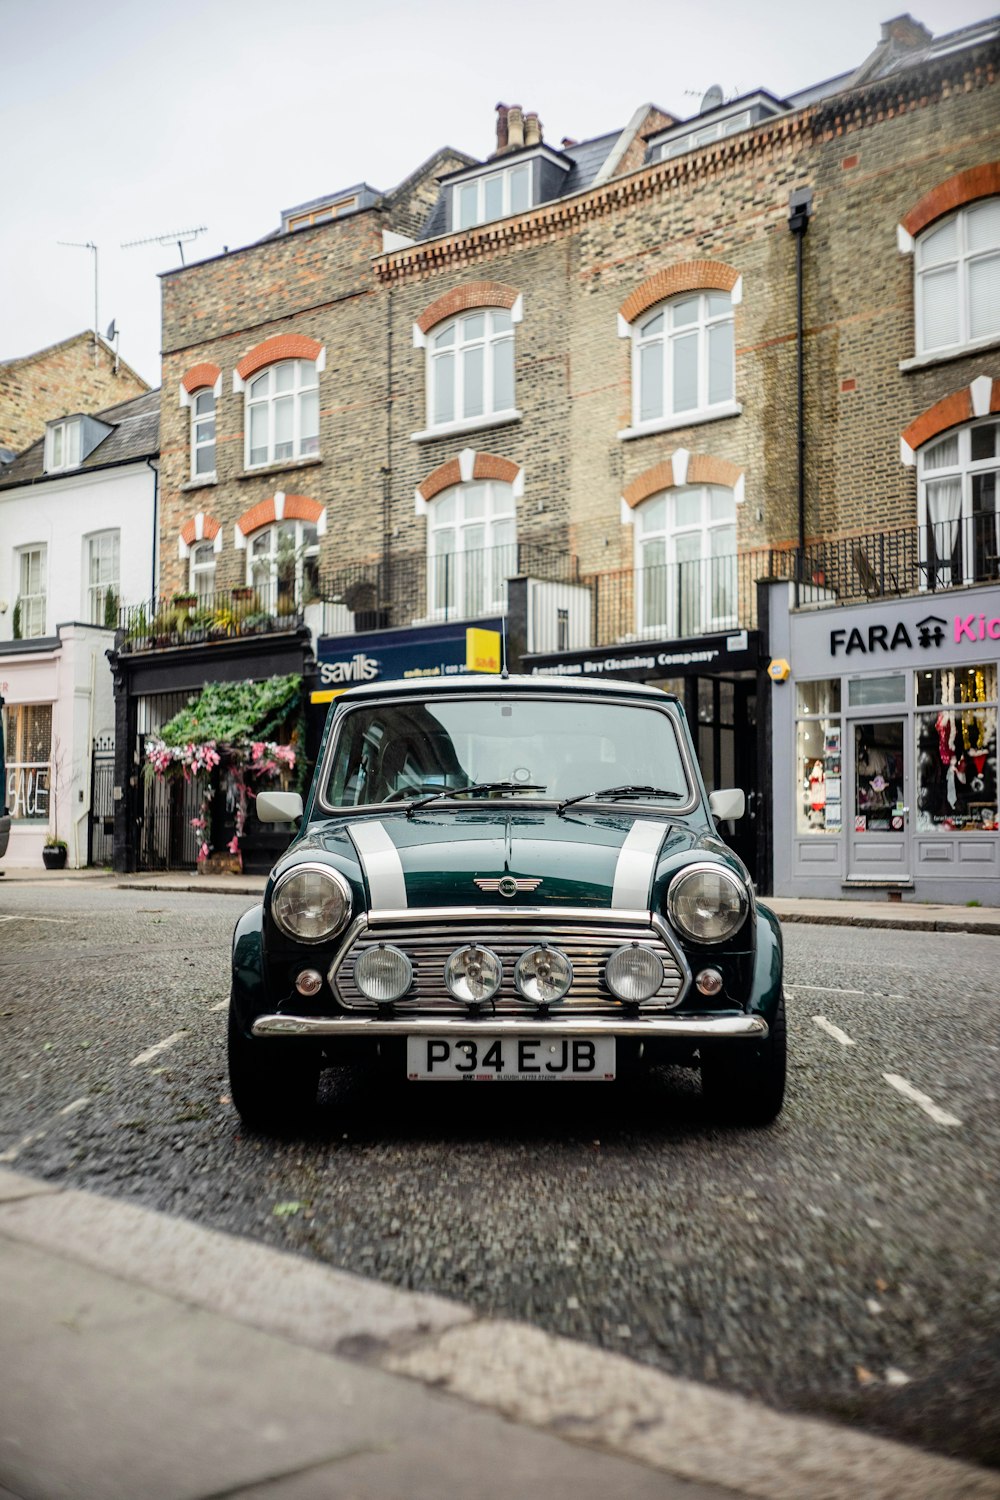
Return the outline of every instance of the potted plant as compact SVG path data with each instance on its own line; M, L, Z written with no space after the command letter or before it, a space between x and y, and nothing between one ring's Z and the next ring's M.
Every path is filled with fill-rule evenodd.
M197 598L195 594L189 591L175 593L172 597L172 604L181 609L186 609L193 608L197 602Z
M68 849L66 841L50 835L46 840L42 850L43 863L46 869L51 870L63 869L66 865Z
M240 586L234 587L231 591L231 595L234 601L242 602L251 601L254 597L254 590L252 586Z

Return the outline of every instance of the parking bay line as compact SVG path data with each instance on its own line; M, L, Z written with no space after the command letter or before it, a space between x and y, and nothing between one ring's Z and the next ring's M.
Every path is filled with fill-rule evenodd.
M151 1061L188 1034L184 1029L171 1034L132 1059L131 1066L138 1066L143 1065Z
M823 986L804 984L789 984L784 985L786 990L799 990L815 992L855 996L864 996L865 992L854 989L847 989L830 986Z
M816 1015L811 1018L817 1026L844 1047L852 1047L857 1045L852 1038L822 1015Z
M941 1108L927 1095L918 1090L900 1075L889 1073L882 1073L883 1079L901 1094L915 1103L929 1115L931 1119L940 1125L954 1127L961 1126L962 1121Z

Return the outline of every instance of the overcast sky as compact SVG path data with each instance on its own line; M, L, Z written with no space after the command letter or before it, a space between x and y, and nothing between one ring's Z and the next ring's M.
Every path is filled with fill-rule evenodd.
M480 9L465 0L285 0L201 0L192 7L155 0L0 0L3 70L0 95L0 359L26 354L94 325L93 255L57 241L94 242L98 247L100 329L117 319L121 354L149 382L159 382L159 273L180 264L176 243L121 249L124 243L205 226L183 253L189 263L253 241L278 225L280 210L362 180L387 190L444 144L483 158L494 147L494 105L501 99L539 113L547 140L584 139L624 126L638 105L652 101L682 118L696 112L705 89L718 82L728 96L764 87L780 95L850 70L876 46L882 22L901 12L901 0L845 0L820 5L784 0L764 8L739 0L583 0L557 6L493 3ZM975 0L913 0L915 16L937 35L990 15L995 7Z

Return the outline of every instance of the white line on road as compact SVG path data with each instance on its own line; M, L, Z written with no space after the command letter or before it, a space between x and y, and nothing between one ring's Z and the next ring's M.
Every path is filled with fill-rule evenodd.
M48 925L54 923L66 925L78 921L78 918L62 918L51 916L44 917L16 914L0 914L0 922L22 921L27 922L43 922Z
M40 1139L46 1134L46 1130L39 1130L27 1134L15 1145L0 1154L0 1163L6 1163L15 1160L21 1150Z
M78 1112L86 1106L90 1101L88 1096L82 1096L63 1107L58 1112L60 1116L68 1116Z
M822 1015L817 1015L812 1018L816 1025L844 1047L854 1046L855 1042L852 1038Z
M822 986L803 984L785 984L785 990L801 990L822 993L838 994L856 996L863 996L865 992L853 989L846 989L830 986Z
M905 1079L898 1075L889 1073L882 1073L884 1080L901 1094L916 1103L937 1123L943 1126L961 1126L962 1121L942 1109L928 1096L918 1090Z
M145 1065L187 1035L185 1029L172 1034L141 1053L132 1060L131 1066Z
M227 1008L229 1004L229 1002L226 998L209 1007L210 1011L220 1011Z

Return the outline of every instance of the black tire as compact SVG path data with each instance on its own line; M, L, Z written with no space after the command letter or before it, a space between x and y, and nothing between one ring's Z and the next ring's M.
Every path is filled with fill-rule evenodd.
M767 1039L758 1045L736 1044L703 1049L701 1064L703 1097L711 1116L725 1123L758 1126L772 1124L783 1108L786 1081L787 1045L784 999L779 1000Z
M232 1101L247 1130L266 1135L289 1135L306 1124L315 1107L320 1063L319 1052L313 1043L294 1038L276 1039L247 1037L241 1029L231 1001L228 1024L228 1068Z

